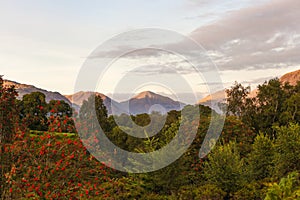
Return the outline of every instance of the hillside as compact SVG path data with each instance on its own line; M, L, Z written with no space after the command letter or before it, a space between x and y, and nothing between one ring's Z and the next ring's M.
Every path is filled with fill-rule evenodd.
M284 75L280 78L280 81L284 83L287 82L292 85L293 85L293 86L297 84L298 81L300 81L300 70L296 70L298 71L295 71L288 73Z
M227 96L225 90L221 90L223 91L218 91L199 100L197 104L201 104L209 106L216 110L217 108L218 110L218 103L225 102ZM300 81L300 70L298 70L286 74L282 76L281 75L280 81L283 83L287 82L292 85L296 85L297 81ZM255 89L250 92L249 97L256 97L258 91L259 90Z
M46 101L49 102L51 100L62 100L66 102L71 105L72 104L66 97L61 94L57 92L48 91L40 88L38 88L32 85L23 84L16 82L8 80L4 80L4 86L15 86L15 88L19 95L18 94L18 99L22 99L23 96L27 94L29 94L33 92L40 92L46 95Z

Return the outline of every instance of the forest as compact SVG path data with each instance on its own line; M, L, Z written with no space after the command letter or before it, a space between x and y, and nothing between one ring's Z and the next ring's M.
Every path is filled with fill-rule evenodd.
M250 89L237 82L231 87L226 90L227 96L226 102L220 104L224 109L226 116L221 134L211 152L203 158L199 158L199 151L211 122L212 117L222 116L205 105L187 105L180 111L173 110L164 115L158 112L148 114L109 116L100 96L94 95L84 102L77 114L67 102L54 100L47 103L43 93L36 92L24 95L21 101L17 99L18 94L14 87L4 87L2 76L0 82L0 166L1 170L0 183L0 199L180 199L184 200L197 199L215 200L230 199L264 199L268 200L289 199L300 199L300 81L295 85L280 82L279 79L272 79L258 86L258 91L256 97L249 97ZM86 144L90 144L96 150L101 151L104 147L96 133L94 123L98 123L107 138L120 148L130 152L142 153L153 152L166 146L176 135L182 122L198 125L196 129L196 136L187 150L181 157L171 164L157 171L145 173L121 172L96 159L87 148ZM126 134L129 132L142 132L154 136L139 138ZM122 165L130 166L135 161L128 159L124 156ZM96 107L96 120L91 119L90 107ZM183 112L189 116L187 120L182 117ZM198 108L199 112L195 113L193 108ZM160 129L160 121L165 121ZM153 135L154 130L159 130L157 134ZM157 122L148 126L151 121ZM118 126L121 122L122 127Z

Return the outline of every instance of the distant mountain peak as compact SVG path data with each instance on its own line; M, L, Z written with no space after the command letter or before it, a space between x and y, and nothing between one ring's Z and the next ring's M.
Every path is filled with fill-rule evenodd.
M123 107L123 110L125 110L129 113L134 114L145 113L149 113L153 111L151 107L155 105L159 105L162 106L157 110L153 109L162 113L163 113L167 112L171 110L178 110L182 109L185 105L184 103L177 101L174 100L168 97L158 94L155 93L151 91L145 91L138 94L132 98L128 100L119 103ZM162 107L163 107L163 109L159 109ZM127 107L129 104L129 108Z
M82 105L83 101L88 99L91 95L96 94L94 95L99 95L103 100L104 102L108 97L101 93L89 91L80 91L76 93L71 95L65 95L65 97L71 101L71 102L76 104L78 105Z
M287 82L292 85L296 85L299 80L300 82L300 70L295 70L297 71L290 72L284 75L280 78L280 80L282 83L286 83Z
M146 97L151 98L159 96L162 96L160 95L150 91L145 91L143 92L142 92L133 97L135 99L139 99L148 98Z

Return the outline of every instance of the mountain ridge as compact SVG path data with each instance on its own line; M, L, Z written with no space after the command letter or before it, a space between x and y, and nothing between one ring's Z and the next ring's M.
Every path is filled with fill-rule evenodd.
M46 95L46 101L49 102L52 100L62 100L66 102L78 111L84 100L88 100L89 97L94 94L98 95L102 98L103 102L107 109L109 114L114 114L119 115L123 113L130 114L134 114L149 113L153 111L158 111L162 113L167 112L171 110L178 110L182 109L185 104L181 102L173 100L169 97L164 96L150 91L144 91L136 95L129 99L124 101L118 102L107 96L103 94L98 92L86 91L80 91L76 93L69 95L63 95L58 92L49 91L44 89L39 88L33 85L26 84L4 79L4 86L8 87L10 86L14 86L19 95L17 98L21 100L24 95L34 92L40 92Z
M131 114L148 113L152 112L153 111L157 111L163 113L165 113L172 110L180 110L187 104L181 103L183 102L176 101L168 97L155 93L151 91L145 91L136 95L128 100L120 102L120 104L125 110Z
M222 91L218 91L201 99L196 103L200 104L205 105L212 107L213 109L217 109L217 104L226 101L227 96L225 90L220 90ZM279 78L280 82L285 83L287 82L292 85L296 85L298 80L299 82L300 80L300 70L296 70L296 71L289 72L283 75ZM257 88L250 92L249 97L256 97L258 90Z
M14 86L19 95L18 95L17 99L22 99L23 96L27 94L29 94L33 92L40 92L46 95L46 102L50 102L52 100L62 100L69 104L70 105L72 105L72 103L63 95L58 92L49 91L44 89L39 88L35 86L21 83L19 83L15 81L7 80L5 78L4 83L3 81L5 87Z
M281 76L280 80L282 83L286 83L287 82L292 85L293 85L293 86L297 84L297 81L300 81L300 69L298 70L284 74L285 75Z
M107 96L103 94L98 92L85 91L81 91L71 95L65 95L71 102L81 106L84 100L87 100L90 96L94 94L98 95L102 98L103 102L107 109L109 114L116 114L118 115L123 113L130 114L135 114L148 113L152 111L158 111L163 113L167 112L171 110L180 110L185 104L181 102L175 101L168 97L155 93L151 91L144 91L139 93L125 101L118 102ZM160 105L165 109L159 109L159 107L155 106L156 104Z
M113 111L119 114L123 111L122 110L118 105L119 103L116 101L103 94L98 92L86 91L79 91L79 92L69 95L65 95L65 96L68 100L74 104L78 105L79 107L82 106L83 102L87 100L91 95L96 94L94 95L99 95L103 101L103 103L107 109L108 113L108 114L112 114Z

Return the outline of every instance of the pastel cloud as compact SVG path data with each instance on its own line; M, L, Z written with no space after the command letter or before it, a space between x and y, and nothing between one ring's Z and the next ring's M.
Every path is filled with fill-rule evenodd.
M292 65L298 65L300 62L300 27L297 21L300 17L300 1L294 0L288 0L284 1L276 0L264 4L246 8L232 12L223 19L206 26L202 26L191 33L190 36L202 45L208 50L216 54L211 56L221 70L233 70L256 69L269 68L284 67Z

